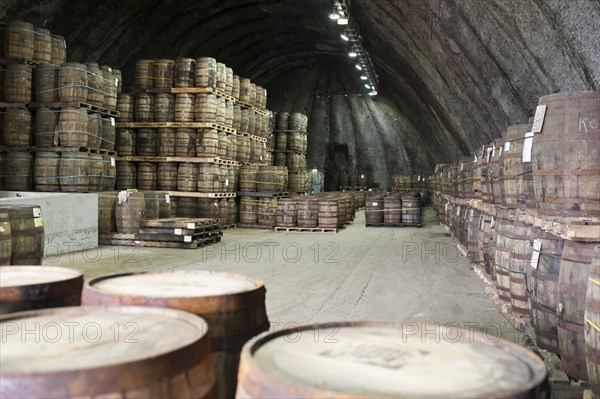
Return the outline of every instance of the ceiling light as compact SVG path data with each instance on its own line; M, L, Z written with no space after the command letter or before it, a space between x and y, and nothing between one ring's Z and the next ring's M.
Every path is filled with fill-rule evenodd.
M347 54L351 57L357 57L358 54L354 51L352 51Z
M368 78L369 77L362 75L364 76L360 76L360 79L363 80L367 80Z
M341 35L340 35L343 40L348 41L349 41L349 37L342 33Z
M371 86L367 84L365 84L365 86L367 89L371 89Z
M331 12L333 13L329 14L329 18L332 20L338 20L339 22L340 16L337 12Z
M356 69L358 70L362 70L362 67L358 64L356 64Z
M374 91L374 90L369 93L370 96L374 96L377 95L377 91Z
M337 19L337 24L340 25L348 25L349 20L347 19L349 18L339 18L339 15Z

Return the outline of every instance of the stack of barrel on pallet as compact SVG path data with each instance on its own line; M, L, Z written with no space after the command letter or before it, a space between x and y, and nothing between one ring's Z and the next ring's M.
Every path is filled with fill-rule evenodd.
M296 112L292 113L284 112L275 113L275 128L274 132L275 138L274 161L274 165L279 166L286 166L288 170L288 188L290 193L306 193L311 191L311 175L307 168L306 155L308 142L307 139L308 117L302 113Z
M397 192L390 194L378 194L367 197L365 204L365 223L367 227L420 227L421 201L419 192L413 191L406 191L401 193Z
M392 175L392 191L397 191L401 192L410 191L422 191L429 190L430 188L425 176L417 175Z
M368 187L368 182L367 173L363 171L357 171L348 165L347 167L340 168L339 181L340 190L346 190L350 191L355 190L366 190Z
M117 189L137 188L143 190L165 190L171 195L172 214L182 217L220 218L223 226L234 225L237 213L235 200L240 165L271 164L272 155L266 149L267 134L272 126L272 114L266 110L266 90L247 79L234 75L232 69L210 57L146 60L137 60L135 87L130 94L121 94L118 99L118 108L121 113L117 131L117 149L121 156L117 162Z
M8 22L4 32L4 51L0 71L3 89L0 90L2 115L2 130L3 188L9 190L32 191L93 192L113 189L115 182L114 142L115 138L116 97L120 86L120 72L107 66L100 66L95 62L82 63L66 62L66 45L63 38L23 21Z
M563 369L570 377L582 380L590 379L596 394L600 394L600 375L598 365L600 361L600 288L598 274L600 259L597 247L600 240L600 173L598 169L598 155L600 151L600 91L551 94L540 98L535 117L526 124L509 126L503 136L455 164L445 164L436 166L435 200L441 222L448 227L459 242L465 254L496 282L499 297L513 315L531 318L538 346L560 356Z

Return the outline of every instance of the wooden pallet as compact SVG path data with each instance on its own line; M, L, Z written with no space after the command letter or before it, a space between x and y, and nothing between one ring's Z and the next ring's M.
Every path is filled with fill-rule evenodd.
M83 147L30 147L30 152L79 152L91 154L97 154L113 156L117 155L117 151L103 149Z
M367 186L340 186L340 190L345 190L362 191L367 190Z
M122 156L117 158L118 161L143 162L173 162L196 163L211 163L229 166L239 166L243 164L243 163L236 161L223 159L216 157L184 157L170 156L166 157L162 156Z
M83 108L90 112L101 114L117 118L120 116L120 112L113 109L107 108L84 102L75 101L73 102L61 102L39 103L34 102L29 104L29 108L33 109L44 108L58 109L68 107Z
M301 134L306 135L307 133L306 131L296 130L274 130L273 133L279 133L296 134Z
M20 58L6 58L2 57L4 58L0 58L0 64L16 64L27 65L32 67L36 67L39 63L36 61L30 59Z
M147 128L181 128L200 129L207 128L214 129L230 134L236 134L237 130L223 125L211 122L178 122L170 121L168 122L120 122L116 123L116 128L126 128L130 129Z
M4 102L0 102L0 109L13 108L28 109L31 103L14 103Z
M337 228L328 228L318 227L314 228L294 227L286 227L276 226L274 231L283 232L289 232L312 233L337 233L339 229Z
M421 227L421 223L378 223L370 224L366 223L365 226L368 227Z
M218 223L213 225L201 226L197 226L191 229L183 228L161 227L140 227L139 231L141 235L142 234L158 234L162 235L185 236L198 236L204 234L210 234L216 232L221 232Z
M274 226L269 226L257 224L249 224L237 223L237 227L239 228L256 229L260 229L273 230Z
M237 192L237 196L242 196L260 198L285 198L289 197L289 192L281 192L275 193L271 192L267 193L259 192Z
M200 227L204 228L218 226L219 222L219 219L213 218L163 218L159 219L140 220L140 228L165 228L195 229Z
M278 150L276 149L272 151L275 153L291 153L295 154L306 155L306 152L299 151L287 150Z
M169 191L168 194L172 197L178 197L201 198L213 198L217 199L226 198L235 198L237 193L225 192L214 193L196 192Z
M229 225L222 226L220 227L224 230L232 229L234 229L238 226L236 224L233 224Z
M162 242L185 243L190 243L199 242L205 239L212 238L221 237L223 233L221 230L216 230L214 231L210 231L197 233L189 235L166 233L153 232L151 233L141 233L136 234L136 239L140 241L152 242Z
M180 249L195 249L203 247L220 242L222 237L213 237L200 239L196 241L190 242L173 242L151 241L142 240L136 241L137 245L141 247L167 248Z
M174 87L170 89L170 93L176 94L181 93L203 94L207 93L208 94L214 94L218 97L224 98L228 101L235 103L237 102L236 98L230 95L229 95L218 89L212 88L190 87Z
M137 246L136 241L135 234L115 233L109 233L105 234L98 234L98 241L99 245L109 245L130 246Z

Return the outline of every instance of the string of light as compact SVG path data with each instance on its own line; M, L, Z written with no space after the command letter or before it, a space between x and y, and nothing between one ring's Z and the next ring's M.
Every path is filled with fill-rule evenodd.
M329 16L330 19L336 21L338 25L344 26L343 32L340 35L341 39L346 43L349 57L355 59L355 67L360 73L359 78L366 89L370 90L369 95L377 95L378 80L378 76L375 71L372 61L367 51L362 44L362 37L359 33L358 27L356 23L350 21L349 8L349 0L334 0L332 13Z

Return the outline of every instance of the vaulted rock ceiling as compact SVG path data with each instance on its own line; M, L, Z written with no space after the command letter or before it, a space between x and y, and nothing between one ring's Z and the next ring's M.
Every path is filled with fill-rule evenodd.
M237 75L250 78L269 89L269 108L278 111L299 111L309 114L309 165L325 168L329 188L336 184L338 170L346 167L366 173L373 184L390 187L390 174L426 174L432 171L436 163L453 161L501 135L507 125L526 122L533 113L538 98L545 94L562 91L600 90L600 0L355 0L351 2L351 18L358 25L379 77L379 96L369 97L363 89L340 37L341 28L327 18L334 2L327 0L116 0L94 1L66 0L0 0L0 20L23 19L66 36L70 61L96 60L123 70L126 85L131 85L135 59L212 56L232 67Z

